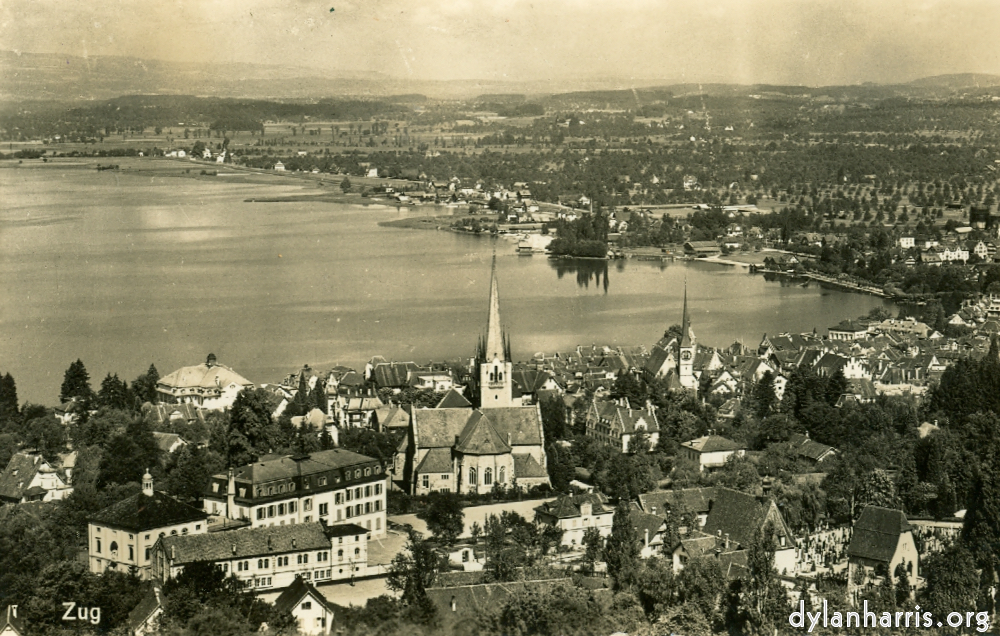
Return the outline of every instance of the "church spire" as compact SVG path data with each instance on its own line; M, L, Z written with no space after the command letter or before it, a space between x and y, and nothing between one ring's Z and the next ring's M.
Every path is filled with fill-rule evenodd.
M687 282L685 277L683 301L682 326L682 336L680 346L683 347L688 347L692 345L693 340L693 336L691 332L687 301Z
M490 293L485 356L485 361L490 361L496 359L505 360L505 344L500 319L498 285L496 271L496 255L494 250L492 262Z

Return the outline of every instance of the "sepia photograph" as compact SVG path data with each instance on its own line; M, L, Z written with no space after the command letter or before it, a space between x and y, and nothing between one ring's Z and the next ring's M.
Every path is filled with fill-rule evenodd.
M997 0L147 0L0 0L0 636L735 636L996 633L1000 563L1000 5Z

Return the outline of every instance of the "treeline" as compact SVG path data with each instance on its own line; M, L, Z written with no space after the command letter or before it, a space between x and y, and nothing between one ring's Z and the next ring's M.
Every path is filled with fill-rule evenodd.
M593 214L583 213L579 218L572 220L560 219L555 222L556 238L550 243L548 248L551 254L559 256L588 257L596 257L603 258L607 256L608 219L604 214L598 213Z

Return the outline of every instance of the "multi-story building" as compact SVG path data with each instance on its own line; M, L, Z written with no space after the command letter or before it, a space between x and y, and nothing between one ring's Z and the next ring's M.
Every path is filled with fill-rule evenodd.
M152 477L147 473L143 476L142 492L127 498L96 513L88 521L88 551L90 572L99 574L108 569L127 571L134 569L140 578L147 579L150 575L152 546L162 537L206 534L208 529L207 516L203 511L178 501L163 492L154 491Z
M240 391L246 388L255 388L251 382L228 367L217 363L214 354L209 354L205 363L200 365L183 367L161 378L157 384L157 394L161 403L170 404L194 404L206 409L223 410L231 407Z
M586 425L587 435L615 447L623 453L629 452L633 438L643 433L646 437L646 448L641 450L653 449L659 443L659 426L654 409L651 404L644 408L633 409L625 397L619 402L594 400L587 414Z
M47 462L40 453L18 452L13 455L5 468L0 474L0 503L22 503L30 501L48 501L64 499L74 491L67 483L69 479L64 480L57 469Z
M590 528L596 528L603 539L611 535L615 509L608 502L606 497L599 493L584 494L564 496L535 508L535 521L554 526L563 531L561 543L565 546L583 546L584 533Z
M304 455L271 457L213 476L203 499L205 512L214 515L222 515L230 519L246 519L254 527L291 525L319 521L330 524L350 522L363 527L374 536L382 536L386 530L386 500L387 476L379 460L342 449L335 449Z
M292 584L297 576L308 582L348 579L366 574L368 530L355 524L325 525L317 521L290 526L247 528L211 534L163 537L154 545L152 571L154 579L164 582L182 572L185 566L195 562L212 562L227 575L231 574L256 589L284 588Z

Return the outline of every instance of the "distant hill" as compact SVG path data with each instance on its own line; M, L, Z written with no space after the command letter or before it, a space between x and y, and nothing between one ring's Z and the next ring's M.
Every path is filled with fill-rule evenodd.
M909 86L924 88L941 88L953 90L960 90L966 88L978 88L1000 86L1000 75L967 73L949 74L928 77L915 80L908 83Z

